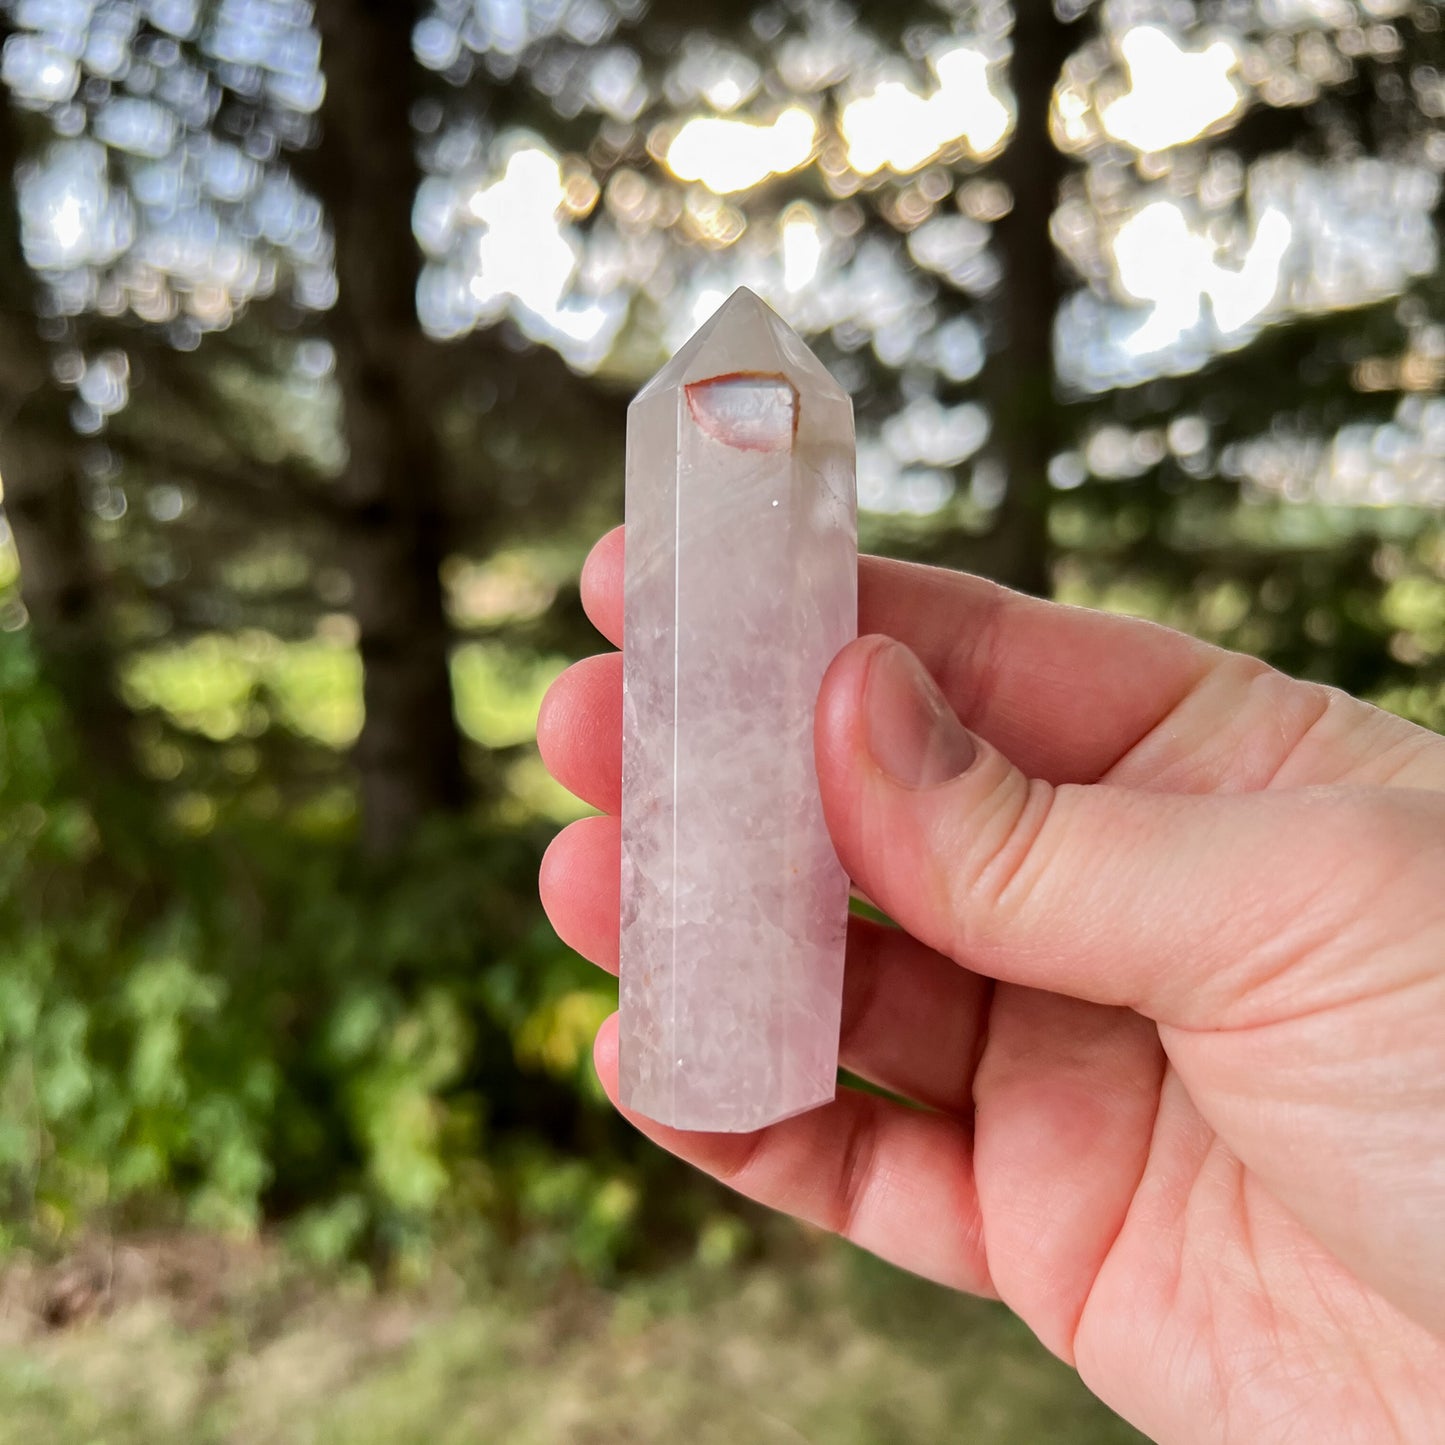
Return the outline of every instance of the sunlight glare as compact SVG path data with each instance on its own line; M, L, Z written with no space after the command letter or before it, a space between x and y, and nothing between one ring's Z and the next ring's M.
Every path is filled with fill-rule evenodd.
M1283 262L1293 238L1293 225L1284 213L1272 207L1260 214L1252 241L1239 270L1231 271L1217 267L1208 291L1216 322L1221 333L1229 335L1242 329L1268 309L1279 291Z
M801 291L811 283L817 275L823 252L823 240L816 216L811 207L803 203L797 203L783 213L781 229L781 243L784 288L791 293Z
M1192 233L1178 204L1160 201L1145 206L1119 228L1114 244L1114 258L1121 289L1134 299L1152 303L1154 308L1128 341L1128 350L1137 355L1166 348L1198 323L1205 275L1212 262L1214 248L1208 240Z
M899 173L915 172L952 143L962 140L975 156L991 152L1005 136L1011 122L1010 110L989 86L989 63L981 52L963 45L938 52L929 62L938 85L931 95L923 97L901 82L887 80L843 108L840 127L848 148L849 163L861 174L871 175L887 167Z
M52 238L63 253L71 253L78 247L84 232L84 219L79 198L73 192L65 195L55 207L50 217Z
M1134 299L1152 303L1152 310L1127 340L1126 348L1133 356L1154 353L1175 344L1201 321L1203 299L1208 297L1219 332L1224 335L1235 334L1267 311L1278 293L1284 260L1294 233L1288 217L1271 206L1261 214L1240 268L1230 269L1220 265L1217 243L1192 231L1181 207L1175 202L1160 201L1144 206L1119 229L1114 241L1114 258L1121 289Z
M576 255L562 234L556 218L565 196L560 167L554 157L539 148L521 147L509 158L502 177L491 185L478 189L468 201L469 212L486 227L478 242L479 282L491 294L509 293L533 310L545 311L565 289L576 268Z
M36 77L37 88L46 95L68 95L74 91L76 83L76 66L57 57L43 66Z
M716 287L710 286L702 289L694 299L691 309L691 330L697 330L710 319L728 298L729 291Z
M680 180L700 182L716 194L723 195L749 189L776 175L793 171L805 165L813 154L818 129L813 114L799 105L784 110L771 124L713 117L697 117L684 124L667 148L666 165Z
M1125 33L1119 48L1129 75L1129 90L1102 110L1101 121L1106 134L1141 152L1155 152L1191 142L1212 126L1234 115L1242 103L1241 94L1231 77L1240 60L1232 44L1220 39L1199 52L1184 51L1168 33L1150 26L1138 26Z
M566 193L560 162L548 151L536 145L522 145L510 156L501 179L472 193L466 209L485 227L477 242L477 269L470 286L475 299L486 306L511 296L545 326L572 341L586 341L597 335L608 319L602 308L563 305L578 267L578 253L559 219Z

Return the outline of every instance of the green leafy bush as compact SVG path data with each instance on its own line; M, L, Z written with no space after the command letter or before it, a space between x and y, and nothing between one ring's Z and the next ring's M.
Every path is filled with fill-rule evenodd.
M609 984L561 948L530 903L543 833L535 826L472 819L437 825L403 858L380 869L357 855L344 807L323 827L314 810L267 818L218 791L199 830L159 830L155 794L99 818L85 802L82 769L22 634L0 634L0 1241L55 1242L82 1226L176 1219L247 1232L269 1219L287 1223L299 1247L320 1259L417 1257L448 1221L490 1222L494 1239L515 1243L543 1229L570 1265L607 1271L638 1238L638 1151L603 1103L590 1067L590 1038L613 1004Z

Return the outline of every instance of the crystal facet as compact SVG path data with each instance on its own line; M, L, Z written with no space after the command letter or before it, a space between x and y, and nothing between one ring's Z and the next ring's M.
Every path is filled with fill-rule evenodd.
M675 1128L732 1132L754 1130L834 1097L848 886L824 825L814 763L813 714L821 679L833 657L856 633L856 514L853 416L849 398L791 328L749 291L739 290L637 397L628 416L621 965L621 1096L624 1106Z

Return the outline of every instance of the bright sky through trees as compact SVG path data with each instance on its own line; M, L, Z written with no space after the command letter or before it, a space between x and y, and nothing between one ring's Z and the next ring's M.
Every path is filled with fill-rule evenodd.
M445 73L472 53L511 63L549 34L569 39L567 68L541 83L614 125L646 124L653 166L594 176L587 160L524 128L490 135L450 119L424 138L429 158L412 216L425 261L417 301L425 329L451 339L507 316L584 372L609 364L639 296L653 303L653 357L679 344L738 283L754 287L806 330L860 337L887 367L922 361L950 381L977 374L978 330L966 317L941 322L932 309L934 278L976 300L988 295L1001 274L988 237L998 202L975 187L961 215L928 196L934 166L986 162L1005 145L1014 122L1007 33L978 6L976 34L961 30L907 62L860 26L821 23L780 43L768 79L754 58L700 33L688 35L658 88L617 29L630 5L441 0L412 36L417 61ZM1300 104L1339 77L1340 55L1308 29L1333 23L1314 0L1269 11L1305 26L1296 65L1245 32L1168 30L1160 6L1103 6L1103 31L1065 71L1054 97L1054 138L1085 169L1087 193L1066 195L1053 221L1056 243L1088 284L1067 299L1058 321L1060 379L1083 394L1192 370L1286 315L1350 308L1395 294L1437 264L1432 222L1441 156L1311 162L1291 151L1241 167L1222 146L1192 183L1182 158L1201 137L1225 136L1251 106ZM273 156L219 141L205 126L203 87L182 52L152 57L154 95L117 95L97 112L94 137L64 133L80 87L109 64L103 28L77 54L62 6L34 0L31 32L12 37L3 74L16 93L53 110L60 136L24 181L27 250L70 314L90 305L190 327L195 336L227 324L247 302L285 285L304 307L327 307L336 287L322 214ZM208 43L224 65L251 67L293 140L302 138L323 92L319 48L303 7L225 3ZM903 249L857 235L853 196L878 181L914 178L894 219ZM1147 181L1122 187L1094 162L1122 150ZM894 456L877 499L895 494L916 458ZM181 3L157 12L180 36L194 31L197 16ZM107 168L105 147L128 160L128 189ZM1389 45L1390 27L1377 25L1349 45ZM122 405L123 387L91 388ZM837 205L816 203L818 179Z

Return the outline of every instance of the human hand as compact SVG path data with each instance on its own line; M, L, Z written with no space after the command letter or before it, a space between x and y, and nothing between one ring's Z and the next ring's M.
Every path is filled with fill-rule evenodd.
M901 1266L957 1288L1000 1297L1111 1406L1159 1441L1445 1441L1445 740L1367 705L1152 625L1026 599L967 576L865 558L859 577L862 639L839 654L819 695L815 751L828 826L850 877L903 930L851 921L840 1050L845 1068L927 1108L843 1088L835 1103L749 1136L687 1134L633 1119L656 1142L753 1198L835 1231ZM538 728L543 757L560 782L610 815L573 824L555 842L541 868L542 901L565 942L615 972L619 923L621 655L613 653L572 667L550 691ZM622 636L622 533L598 543L582 579L588 615L612 641ZM616 1018L597 1037L597 1071L616 1101Z

